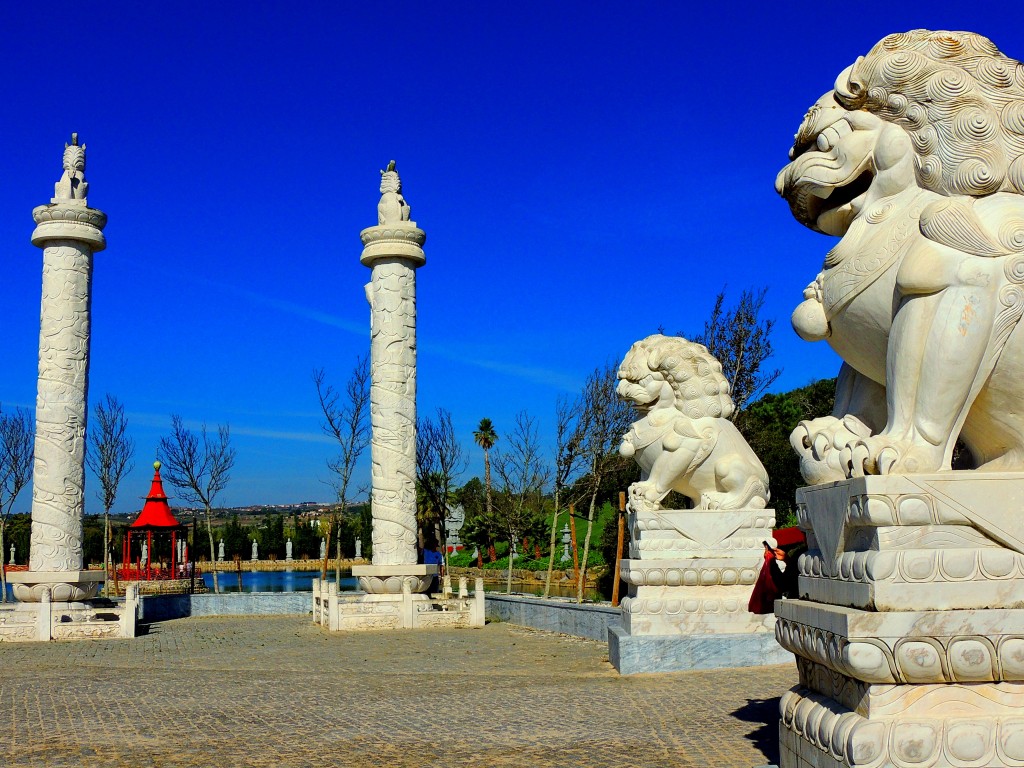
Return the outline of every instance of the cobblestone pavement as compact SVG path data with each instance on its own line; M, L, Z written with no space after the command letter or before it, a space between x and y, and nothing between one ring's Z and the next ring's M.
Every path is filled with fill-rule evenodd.
M795 666L620 677L607 661L607 645L503 624L489 624L485 629L340 633L328 634L303 617L189 618L152 625L148 634L133 640L0 645L0 766L131 766L135 767L282 766L592 766L749 768L777 761L777 697L796 682Z

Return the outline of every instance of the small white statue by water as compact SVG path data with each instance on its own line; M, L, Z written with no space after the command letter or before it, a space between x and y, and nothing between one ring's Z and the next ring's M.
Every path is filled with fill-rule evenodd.
M293 559L293 545L290 537L286 542L286 561L291 562Z
M251 560L254 561L258 560L258 545L256 540L253 540L252 544L251 553Z
M218 555L218 561L223 562L225 559L225 544L223 539L219 540Z

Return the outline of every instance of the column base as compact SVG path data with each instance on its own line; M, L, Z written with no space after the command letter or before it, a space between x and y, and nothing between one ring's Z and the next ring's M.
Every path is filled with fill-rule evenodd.
M353 576L357 577L361 590L371 595L402 595L404 585L408 585L408 591L414 594L427 592L434 578L439 572L439 566L435 564L403 564L401 565L372 565L352 566L351 571Z
M76 602L90 599L98 593L99 584L106 580L106 574L102 571L16 571L7 574L7 581L11 583L14 596L20 603L40 603L48 600L54 602Z

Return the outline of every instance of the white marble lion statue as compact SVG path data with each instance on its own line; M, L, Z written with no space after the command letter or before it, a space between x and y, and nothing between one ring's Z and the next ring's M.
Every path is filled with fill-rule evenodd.
M838 76L835 85L807 112L776 186L801 224L840 239L826 255L823 270L804 292L804 301L793 314L794 327L805 340L826 340L843 359L834 414L800 424L792 439L809 483L865 474L907 474L948 470L958 436L969 450L969 465L988 471L1024 470L1024 333L1019 325L1024 305L1024 66L1000 53L990 40L972 33L917 31L887 36Z
M699 509L764 509L768 499L768 476L759 460L729 418L734 410L729 384L723 375L721 366L705 347L680 337L653 335L633 344L619 368L617 394L632 404L642 416L624 437L619 454L634 458L642 469L641 480L630 487L630 504L635 511L656 511L671 490L683 494Z

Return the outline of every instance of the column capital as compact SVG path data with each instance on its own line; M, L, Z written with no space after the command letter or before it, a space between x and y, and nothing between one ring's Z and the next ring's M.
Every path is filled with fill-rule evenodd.
M93 252L105 250L106 242L102 230L107 222L107 215L102 211L88 207L84 201L70 200L62 200L36 207L33 211L33 218L37 225L32 234L31 241L36 247L45 248L50 240L77 240L86 243Z
M426 233L417 227L414 222L398 222L366 228L359 233L364 247L360 260L366 267L372 267L376 261L388 258L399 258L408 260L414 268L424 265L426 260L422 247L426 239Z

